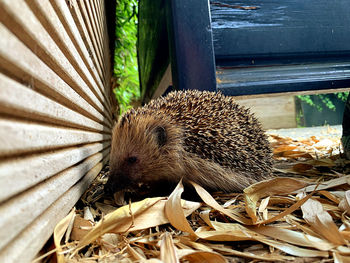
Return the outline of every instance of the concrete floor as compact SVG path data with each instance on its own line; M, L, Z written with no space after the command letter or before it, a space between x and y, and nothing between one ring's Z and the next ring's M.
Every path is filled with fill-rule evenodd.
M300 128L278 129L271 129L267 130L268 135L269 134L274 134L279 135L285 137L290 137L294 139L301 138L308 138L312 136L316 136L317 138L328 137L338 137L340 138L342 134L342 126L340 125L336 125L334 126L328 126L310 127Z

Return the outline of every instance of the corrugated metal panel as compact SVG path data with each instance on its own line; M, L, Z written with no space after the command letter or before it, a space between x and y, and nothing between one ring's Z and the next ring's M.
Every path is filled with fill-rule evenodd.
M112 95L110 87L111 68L104 1L100 0L82 1L0 0L0 170L0 262L29 262L40 249L52 233L54 227L61 218L66 215L108 160L110 145L110 134L112 126Z

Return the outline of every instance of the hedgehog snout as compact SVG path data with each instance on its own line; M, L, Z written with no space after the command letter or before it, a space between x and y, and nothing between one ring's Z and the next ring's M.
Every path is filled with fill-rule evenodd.
M111 172L106 184L105 185L105 193L108 195L112 195L116 192L126 189L131 183L128 175L120 173L113 173Z

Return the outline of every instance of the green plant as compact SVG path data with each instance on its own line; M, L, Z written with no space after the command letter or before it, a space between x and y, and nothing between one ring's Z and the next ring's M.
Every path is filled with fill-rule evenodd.
M297 96L300 100L305 102L311 106L316 107L318 111L322 112L323 108L325 107L333 111L337 110L336 109L335 105L333 103L326 94L319 94L316 96L320 99L321 103L316 102L313 100L313 96L309 95L299 95ZM334 93L335 96L342 101L345 102L349 93L350 92L337 92L339 93Z
M116 36L114 62L114 72L117 82L117 86L114 90L115 95L120 107L120 114L130 108L132 101L137 100L140 96L140 88L138 71L136 46L137 38L137 24L138 0L116 0Z

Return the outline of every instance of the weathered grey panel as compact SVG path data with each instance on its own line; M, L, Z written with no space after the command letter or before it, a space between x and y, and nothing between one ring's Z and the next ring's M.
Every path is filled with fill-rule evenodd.
M106 118L98 111L93 107L80 95L74 90L63 80L48 66L44 63L3 25L0 23L0 35L4 37L0 37L0 64L4 67L3 71L10 75L13 78L24 83L24 84L37 90L44 95L51 98L56 101L97 121L102 122L107 122Z
M25 44L62 79L88 102L108 119L110 116L104 112L104 107L99 99L92 91L87 84L78 73L76 68L71 64L64 53L60 49L40 22L29 8L25 2L20 0L16 1L6 0L1 2L4 7L5 17L2 22ZM22 14L17 17L16 14ZM15 28L11 26L16 25Z
M109 140L108 142L88 144L87 145L71 147L43 153L28 157L14 158L6 162L0 162L0 186L7 190L0 192L0 202L1 202L41 182L65 169L70 167L80 162L86 158L106 148L110 147Z
M43 244L43 240L47 240L51 234L49 230L54 228L61 218L65 216L79 199L82 193L82 189L86 189L105 164L107 160L102 161L104 162L98 164L87 173L81 180L58 199L43 213L38 217L26 228L20 233L5 247L0 252L0 258L5 262L30 262L30 258L38 252Z
M19 233L38 216L46 210L50 204L57 200L61 195L62 192L66 192L70 188L85 174L104 158L102 157L107 154L105 149L104 152L95 154L95 155L89 157L80 164L69 168L45 181L18 195L8 201L3 203L0 208L0 213L2 216L0 223L0 228L8 231L0 231L0 249L4 247L7 243ZM60 189L60 191L56 191L56 189Z
M211 5L211 13L214 43L215 55L217 59L230 59L268 57L270 58L274 56L279 59L283 56L297 56L302 57L315 55L320 56L334 55L349 56L350 49L348 44L350 40L350 30L349 26L350 20L350 6L348 0L307 0L309 1L295 0L284 1L276 0L248 0L242 1L232 0L218 1L218 5ZM230 8L230 6L241 6L255 8L246 10L234 8ZM226 5L220 6L220 2Z
M70 9L64 2L60 1L53 1L52 3L55 10L59 16L66 28L67 32L72 39L82 58L87 65L89 69L97 73L97 76L94 76L97 78L104 84L105 79L104 79L101 68L101 64L97 64L96 54L93 51L92 47L87 41L85 36L87 33L85 28L80 23L82 20L81 16L77 17L76 13L80 14L75 1L71 4L74 6Z
M110 132L110 129L101 124L70 109L65 107L57 102L33 90L28 88L0 73L0 112L15 116L18 115L27 118L31 118L40 121L48 122L59 125L95 131L105 130L106 132Z
M111 67L109 44L105 14L104 0L85 1L1 0L0 6L0 167L0 262L30 262L52 233L54 227L62 217L66 215L108 160L110 148L110 135L113 122L112 107L116 103L111 100L113 94L110 87Z

